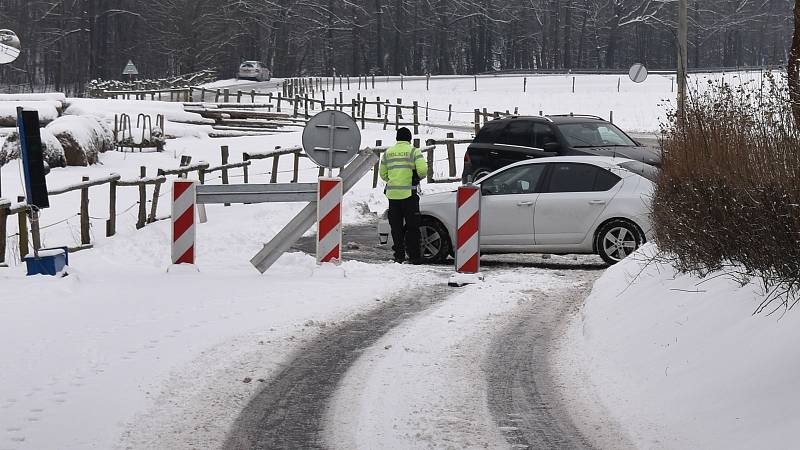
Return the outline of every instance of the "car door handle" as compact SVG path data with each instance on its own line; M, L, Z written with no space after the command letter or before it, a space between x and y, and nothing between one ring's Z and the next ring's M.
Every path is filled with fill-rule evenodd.
M591 205L603 205L607 203L605 200L590 200L589 203Z
M534 202L532 201L522 201L517 203L517 206L533 206Z

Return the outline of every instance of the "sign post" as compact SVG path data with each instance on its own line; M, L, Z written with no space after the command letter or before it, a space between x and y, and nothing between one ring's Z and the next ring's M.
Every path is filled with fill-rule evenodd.
M480 272L480 217L481 191L479 186L468 184L459 187L457 193L457 224L455 258L455 266L456 274L450 277L449 285L456 287L472 284L483 280L483 276Z
M342 226L341 221L341 206L343 194L342 178L333 176L333 168L342 168L354 158L360 147L361 136L359 128L353 118L343 112L330 110L322 112L310 119L303 132L303 147L307 155L320 166L327 168L327 177L320 177L318 181L317 216L318 229L316 255L318 264L341 261Z

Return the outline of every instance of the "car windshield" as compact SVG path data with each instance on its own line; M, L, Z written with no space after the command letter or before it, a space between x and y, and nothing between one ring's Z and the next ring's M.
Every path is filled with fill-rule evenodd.
M250 62L246 62L241 64L241 68L252 68L256 67L256 63Z
M628 162L620 163L619 166L629 171L637 174L655 183L660 175L660 170L654 166L638 161L630 161Z
M587 147L637 146L637 144L629 138L614 125L606 122L588 122L586 123L567 123L558 125L559 129L566 139L570 147L578 148Z

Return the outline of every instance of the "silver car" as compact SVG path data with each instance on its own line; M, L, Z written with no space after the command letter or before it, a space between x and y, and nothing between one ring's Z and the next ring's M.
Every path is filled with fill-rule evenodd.
M477 182L482 192L480 220L480 247L482 253L599 254L609 265L620 261L652 237L649 209L658 169L630 159L592 156L564 156L523 161L502 168L485 176ZM429 263L443 262L453 252L456 229L456 193L452 191L422 196L421 201L423 259Z
M258 61L245 61L240 66L237 74L237 78L242 79L252 79L261 82L270 80L271 76L270 70L262 63Z

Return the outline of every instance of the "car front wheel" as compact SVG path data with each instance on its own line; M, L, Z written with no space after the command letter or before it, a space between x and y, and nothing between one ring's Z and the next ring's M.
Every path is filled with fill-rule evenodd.
M643 240L640 233L635 225L628 221L619 219L606 222L598 231L596 239L596 248L598 253L605 262L609 264L614 264L620 261L638 249L641 245Z
M435 264L444 262L449 255L451 245L449 235L446 229L442 223L435 219L430 217L423 217L420 228L420 238L422 250L421 253L423 262L430 264Z

